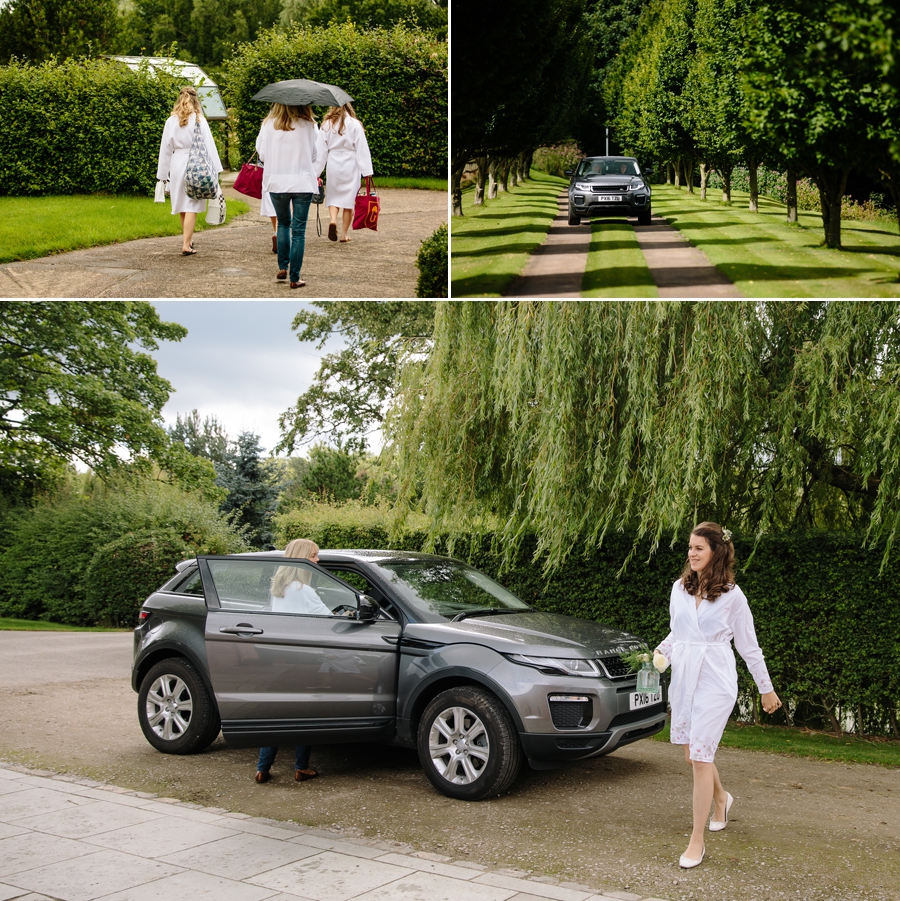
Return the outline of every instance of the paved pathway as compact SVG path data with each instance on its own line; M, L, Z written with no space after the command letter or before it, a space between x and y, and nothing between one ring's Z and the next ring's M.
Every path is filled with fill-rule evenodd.
M230 187L236 173L227 173L223 178L226 196L249 201L252 210L226 225L199 232L195 239L196 257L181 256L181 236L143 239L44 257L39 259L0 266L0 297L33 297L52 298L93 297L102 298L189 297L301 299L335 297L374 298L415 298L418 270L414 261L422 241L449 217L447 192L404 189L380 189L382 205L377 233L367 229L353 232L349 245L327 241L327 210L323 209L323 236L317 236L314 205L308 223L302 276L308 286L291 292L287 282L276 281L277 261L271 250L271 226L268 218L259 217L259 202L235 193Z
M654 216L651 226L634 226L635 234L661 298L741 297L735 286L712 265L702 251L690 244L678 231L659 216ZM591 234L590 222L579 226L568 226L567 221L567 195L564 191L558 198L558 211L546 240L531 256L522 274L511 286L505 297L580 297Z
M585 886L524 878L526 874L513 870L495 870L443 856L415 852L401 843L346 838L339 834L177 801L70 776L0 764L0 901L155 901L165 897L219 901L445 901L641 901L641 896L626 892L601 895Z

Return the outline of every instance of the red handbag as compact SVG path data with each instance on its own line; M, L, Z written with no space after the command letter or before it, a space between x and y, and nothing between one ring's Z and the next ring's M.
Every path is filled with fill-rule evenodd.
M241 193L258 199L262 199L263 163L254 163L253 159L256 155L255 153L248 163L243 164L233 186L235 190Z
M380 208L379 198L375 193L372 177L366 176L366 193L357 195L355 203L355 209L352 227L355 230L367 228L377 231L377 225Z

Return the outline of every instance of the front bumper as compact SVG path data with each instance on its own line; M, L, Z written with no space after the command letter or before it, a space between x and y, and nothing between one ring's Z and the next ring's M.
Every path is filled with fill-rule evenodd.
M602 202L597 199L597 195L572 192L569 196L571 209L578 215L586 217L606 217L637 216L649 208L651 201L650 195L645 193L627 194L614 202L606 201Z

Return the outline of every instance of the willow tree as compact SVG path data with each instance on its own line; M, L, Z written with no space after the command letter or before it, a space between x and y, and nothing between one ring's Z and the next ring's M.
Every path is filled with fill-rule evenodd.
M432 354L419 368L407 368L391 423L391 434L401 470L401 503L417 496L431 519L433 535L477 530L487 515L499 521L504 550L510 556L528 530L538 534L537 552L554 568L576 548L599 544L611 530L626 530L656 546L707 517L756 535L787 528L834 527L865 529L869 540L887 539L887 554L900 526L900 307L894 302L574 302L498 301L439 303Z

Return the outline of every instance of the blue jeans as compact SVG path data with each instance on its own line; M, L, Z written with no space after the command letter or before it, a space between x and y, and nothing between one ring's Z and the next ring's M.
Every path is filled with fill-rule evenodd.
M277 247L278 265L280 270L289 270L289 278L291 282L300 282L300 274L305 248L305 233L309 209L312 197L312 193L269 193L277 218Z
M274 762L278 751L278 747L262 747L260 751L257 767L258 771L267 773L270 769ZM305 745L295 746L295 769L300 770L305 770L309 768L309 762L311 750L311 746Z

